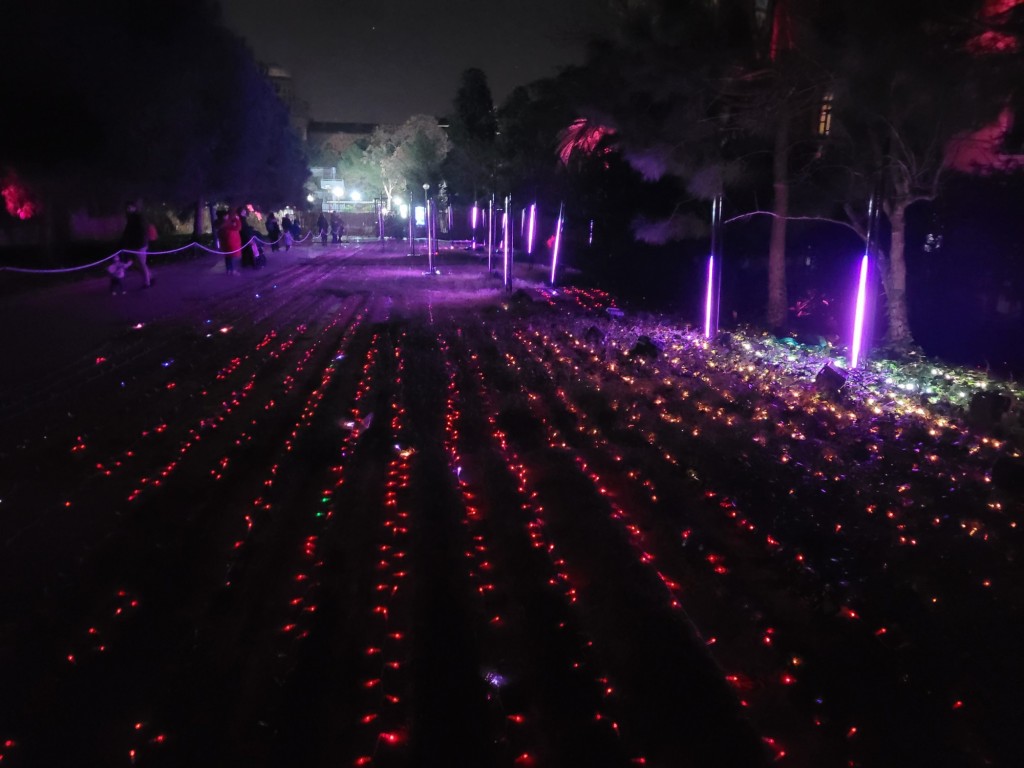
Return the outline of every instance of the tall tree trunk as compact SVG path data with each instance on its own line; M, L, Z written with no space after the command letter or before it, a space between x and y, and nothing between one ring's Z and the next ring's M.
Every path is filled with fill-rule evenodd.
M194 223L192 235L192 242L199 242L201 236L203 231L202 215L203 207L203 203L201 199L197 199L195 204L194 215Z
M66 252L71 240L70 212L67 200L59 185L47 185L44 189L44 198L42 214L43 225L42 236L42 250L47 260L53 264L57 264Z
M788 303L786 280L786 246L789 193L788 173L789 163L789 122L787 113L783 109L778 117L773 160L773 173L774 197L769 250L768 275L768 296L767 319L769 327L773 329L782 329L787 321Z
M893 203L889 212L891 228L891 242L889 258L881 262L882 266L883 287L886 295L886 307L888 326L886 341L888 347L898 352L906 352L914 346L909 320L906 287L906 268L905 253L906 231L906 205L902 203Z

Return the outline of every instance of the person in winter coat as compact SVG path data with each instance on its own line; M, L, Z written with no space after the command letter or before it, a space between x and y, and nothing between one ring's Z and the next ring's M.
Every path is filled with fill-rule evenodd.
M294 239L293 224L288 215L285 215L282 221L281 225L283 232L283 238L286 252L290 249Z
M130 251L134 257L134 263L142 275L144 287L149 288L152 284L152 275L147 264L147 254L149 242L149 228L137 204L132 201L126 205L126 224L122 234L120 246L122 250Z
M266 227L268 238L271 244L271 250L277 253L279 246L279 242L281 235L281 227L275 215L270 213L266 222Z
M344 224L340 214L334 213L331 217L331 222L330 222L332 238L332 243L336 244L340 244L344 235Z
M225 210L223 218L220 218L220 223L218 231L218 238L221 250L224 254L225 260L225 270L227 274L236 274L236 261L239 257L242 245L241 236L241 221L237 214Z
M255 268L258 260L258 251L259 243L256 231L250 224L247 217L248 211L244 206L237 209L237 214L241 223L240 238L242 245L241 262L241 266Z
M322 245L326 245L327 240L328 222L326 218L322 212L318 217L317 224L318 237L320 237Z
M114 253L111 264L106 268L110 276L110 291L112 295L125 294L125 290L123 281L127 270L132 264L131 260L122 260L119 253Z

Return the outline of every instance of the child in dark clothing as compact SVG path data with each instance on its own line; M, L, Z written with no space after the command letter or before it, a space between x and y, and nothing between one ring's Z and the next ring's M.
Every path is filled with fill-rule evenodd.
M110 291L112 295L125 294L124 281L126 271L133 263L129 260L121 260L120 254L115 254L107 270L110 275Z

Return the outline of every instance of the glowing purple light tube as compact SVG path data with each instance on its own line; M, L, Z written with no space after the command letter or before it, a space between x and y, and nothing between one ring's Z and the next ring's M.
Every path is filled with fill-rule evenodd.
M530 206L530 211L528 229L528 241L527 250L528 254L532 254L534 239L536 215L536 202Z
M550 282L553 287L555 285L556 271L560 246L561 233L563 224L563 209L561 206L556 224L555 238L552 255L551 273Z
M706 339L710 339L712 335L712 314L714 281L714 256L710 255L708 261L707 280L705 310L705 331L704 335Z
M867 252L862 258L859 275L853 331L853 339L851 347L851 368L856 368L860 360L863 342L867 287L867 279L869 263Z

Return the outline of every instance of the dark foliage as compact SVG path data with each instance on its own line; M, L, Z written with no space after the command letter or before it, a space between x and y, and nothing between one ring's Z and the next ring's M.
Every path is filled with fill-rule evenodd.
M0 121L0 165L13 168L52 201L103 208L138 195L180 204L203 196L247 198L271 203L296 198L307 173L298 141L290 129L287 112L242 41L221 25L219 6L210 0L183 0L162 6L106 0L85 4L62 0L44 4L20 3L6 9L5 27L14 32L0 51L0 97L17 118Z
M451 118L449 131L452 147L445 161L443 170L451 195L466 200L476 200L493 191L498 161L497 148L498 125L492 97L485 73L478 68L470 68L463 73L454 101L454 113Z

